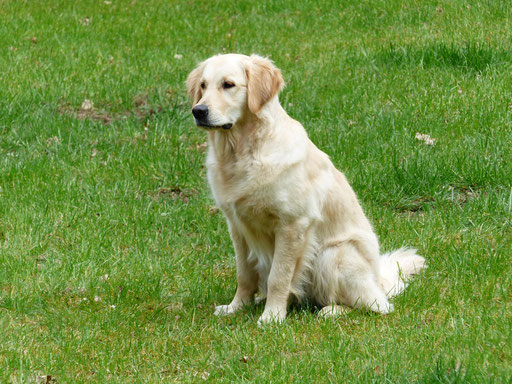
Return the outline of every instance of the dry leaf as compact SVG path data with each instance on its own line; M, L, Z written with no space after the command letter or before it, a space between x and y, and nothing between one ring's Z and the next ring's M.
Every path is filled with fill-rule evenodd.
M81 107L82 110L89 110L93 109L94 104L93 103L91 100L85 99L82 104Z
M37 375L35 379L36 383L39 384L49 384L56 383L56 379L50 375Z
M421 134L418 132L416 132L415 138L418 140L423 141L426 145L433 146L436 144L437 139L433 138L432 138L427 134Z
M54 136L55 137L51 137L46 140L46 144L49 146L53 144L54 143L58 144L60 143L60 139L59 138Z
M243 356L240 360L241 362L246 363L248 362L249 358L249 356Z

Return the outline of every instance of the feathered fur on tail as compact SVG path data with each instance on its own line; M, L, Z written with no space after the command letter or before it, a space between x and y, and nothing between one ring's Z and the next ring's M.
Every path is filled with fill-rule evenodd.
M380 283L384 289L388 297L391 297L399 294L405 289L412 276L418 273L427 266L424 258L416 253L416 249L401 248L395 251L382 255L380 259Z

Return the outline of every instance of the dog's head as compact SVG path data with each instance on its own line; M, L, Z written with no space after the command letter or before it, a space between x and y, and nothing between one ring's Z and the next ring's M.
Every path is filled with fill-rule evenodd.
M284 85L280 70L268 59L255 55L248 56L235 54L227 54L212 57L201 63L189 75L187 79L188 94L192 97L194 104L192 111L197 125L209 129L221 128L228 129L244 118L248 113L257 114L267 102L277 95Z

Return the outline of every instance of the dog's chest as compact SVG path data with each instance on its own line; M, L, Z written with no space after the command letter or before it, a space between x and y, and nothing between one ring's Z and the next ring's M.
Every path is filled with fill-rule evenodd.
M240 180L231 179L229 185L221 184L211 183L212 190L216 199L218 205L225 211L227 210L236 216L238 220L254 225L257 224L263 228L268 228L273 226L279 214L279 208L276 203L272 185L263 186L258 183L252 183L248 180L244 178Z
M258 229L266 230L274 227L277 219L280 215L280 206L283 207L283 204L279 204L278 200L279 193L276 189L276 184L273 180L274 176L270 174L262 166L250 164L252 165L244 164L242 168L237 164L221 167L215 163L210 163L208 166L208 179L212 192L217 204L222 210L235 216L237 220L245 224L249 227L258 227Z
M239 222L244 224L245 227L257 232L273 233L276 226L278 226L280 214L277 208L266 198L251 195L250 196L244 197L232 203L230 208Z

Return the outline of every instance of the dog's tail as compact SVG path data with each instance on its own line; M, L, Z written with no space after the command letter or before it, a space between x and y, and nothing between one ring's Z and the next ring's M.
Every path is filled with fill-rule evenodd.
M416 253L416 249L401 248L395 251L382 255L380 259L380 282L388 297L391 297L399 294L405 289L412 276L418 273L427 266L424 258Z

